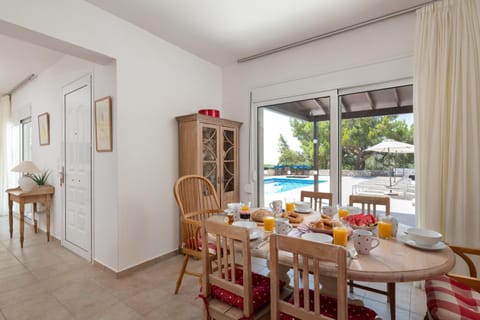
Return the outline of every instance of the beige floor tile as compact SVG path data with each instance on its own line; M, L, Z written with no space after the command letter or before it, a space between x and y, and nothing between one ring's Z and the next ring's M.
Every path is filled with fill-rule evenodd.
M47 294L47 291L42 286L35 282L33 284L18 288L13 288L12 290L6 291L0 294L0 309L5 307L11 305L17 304L21 302L25 302L32 299L35 299L40 296Z
M61 304L53 297L40 295L35 299L22 302L18 304L8 306L1 309L4 315L7 320L57 320L61 320L74 319L73 315Z
M8 291L27 286L35 282L36 280L34 276L30 273L22 273L24 274L15 275L7 277L0 279L0 295L4 292L8 292Z
M165 307L169 305L165 302L170 301L170 299L173 294L159 288L151 289L135 295L123 301L131 308L142 315L145 315L149 313L153 310L160 307Z
M120 302L111 306L106 310L99 314L95 315L93 319L100 320L133 320L142 319L142 316L138 313L124 304Z
M119 302L113 296L106 292L102 292L98 293L90 294L85 294L79 295L73 298L67 299L59 299L64 306L74 315L76 319L96 319L98 315L103 313L110 309L114 305Z

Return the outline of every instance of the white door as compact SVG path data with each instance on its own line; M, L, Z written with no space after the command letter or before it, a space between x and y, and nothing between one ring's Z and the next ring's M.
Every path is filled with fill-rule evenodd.
M91 261L91 228L92 215L91 202L91 107L92 103L91 82L91 76L89 75L65 87L63 92L64 104L64 152L65 174L65 195L64 228L62 244L66 247L87 259Z

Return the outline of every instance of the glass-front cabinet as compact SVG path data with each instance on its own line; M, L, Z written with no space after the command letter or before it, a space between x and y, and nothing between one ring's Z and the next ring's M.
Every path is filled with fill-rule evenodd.
M225 208L227 203L232 202L239 202L239 171L238 159L239 153L238 132L242 123L230 120L200 115L198 114L190 114L192 115L181 116L176 118L179 126L179 176L190 174L200 174L208 178L212 183L216 189L222 207Z

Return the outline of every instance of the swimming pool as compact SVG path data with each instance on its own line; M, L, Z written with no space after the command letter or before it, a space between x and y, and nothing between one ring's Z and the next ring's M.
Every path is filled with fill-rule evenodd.
M277 193L284 192L300 188L303 188L307 186L311 186L314 184L314 180L310 178L295 178L273 177L264 177L264 193ZM327 180L318 180L318 184L327 182Z

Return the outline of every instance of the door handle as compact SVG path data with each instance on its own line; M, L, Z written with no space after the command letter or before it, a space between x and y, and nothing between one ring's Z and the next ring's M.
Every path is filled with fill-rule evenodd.
M61 166L61 167L58 171L57 173L59 177L60 182L60 186L62 186L64 183L65 179L64 166Z

